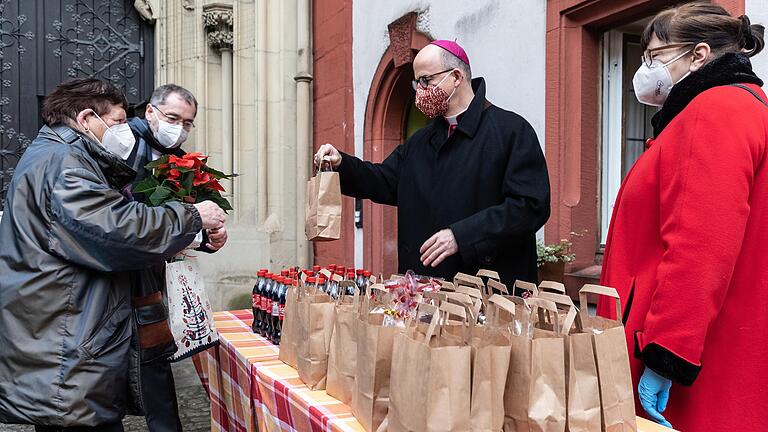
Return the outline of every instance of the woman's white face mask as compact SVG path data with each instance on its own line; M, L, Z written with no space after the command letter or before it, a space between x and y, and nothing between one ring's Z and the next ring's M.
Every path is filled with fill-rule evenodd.
M100 144L108 151L126 161L132 152L136 142L134 134L127 123L120 123L109 127L94 110L93 113L104 125L106 129L101 141L89 130L86 131Z
M633 87L638 101L644 104L654 106L662 106L666 100L673 86L681 81L689 75L689 70L685 75L675 82L668 68L668 66L691 52L692 49L682 53L666 63L662 63L659 59L654 59L650 67L643 63L634 75L633 82Z

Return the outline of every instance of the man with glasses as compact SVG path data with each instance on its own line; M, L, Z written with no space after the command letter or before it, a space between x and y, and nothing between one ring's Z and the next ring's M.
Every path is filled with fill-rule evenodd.
M178 410L174 381L170 364L166 359L175 352L176 346L167 323L167 311L162 306L165 289L165 265L158 265L133 274L131 278L136 316L141 318L138 323L138 334L141 351L141 397L144 413L150 432L163 432L182 431ZM180 148L193 128L198 106L196 99L190 91L178 85L168 84L159 87L154 91L146 107L144 118L135 117L127 121L136 136L136 146L126 162L138 173L134 184L152 173L143 166L167 153L180 157L187 153ZM202 231L193 244L199 244L198 251L212 253L223 247L227 240L226 227L218 230Z
M479 268L496 269L505 283L512 284L516 279L537 282L535 234L548 219L550 212L550 192L546 163L535 132L529 123L519 115L495 106L486 100L484 78L472 79L469 59L465 51L454 41L440 40L433 42L418 53L413 62L415 99L417 108L434 120L398 147L381 163L370 163L337 151L331 143L321 146L314 158L317 165L327 160L340 173L342 194L398 207L398 251L399 271L413 270L420 274L451 278L458 272L475 274Z

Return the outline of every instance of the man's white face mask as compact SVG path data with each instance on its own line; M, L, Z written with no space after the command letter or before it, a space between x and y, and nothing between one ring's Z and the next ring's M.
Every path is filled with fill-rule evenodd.
M154 129L153 134L156 139L164 148L171 149L181 146L186 141L188 133L181 124L173 124L166 121L162 120L158 114L158 109L154 106L152 106L152 110L158 125L155 131Z

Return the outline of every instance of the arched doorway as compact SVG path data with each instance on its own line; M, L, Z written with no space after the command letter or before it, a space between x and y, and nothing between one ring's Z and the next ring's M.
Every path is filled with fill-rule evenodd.
M414 93L411 82L414 78L411 64L416 53L431 41L428 37L416 31L416 13L411 13L389 24L390 45L380 61L373 79L366 106L364 136L364 159L376 162L381 162L414 131L426 124L428 120L414 107ZM365 201L363 205L363 243L365 268L380 271L386 276L397 271L397 220L396 207L384 206Z

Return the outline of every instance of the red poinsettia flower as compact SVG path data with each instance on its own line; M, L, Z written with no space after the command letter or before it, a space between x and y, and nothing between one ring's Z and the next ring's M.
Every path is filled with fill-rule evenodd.
M194 167L195 161L192 159L186 159L180 158L176 156L171 155L169 159L170 164L174 165L177 167L190 169Z
M206 172L202 171L197 171L196 170L195 175L193 182L193 186L198 186L203 185L211 181L212 178L210 174Z
M168 173L167 178L170 180L177 180L180 178L181 174L181 173L179 170L175 169L170 169Z
M195 152L191 153L186 153L181 159L193 161L193 168L198 169L202 166L207 156L206 156L199 152Z
M224 192L225 190L216 179L212 179L208 185L208 188L212 189L217 191Z

